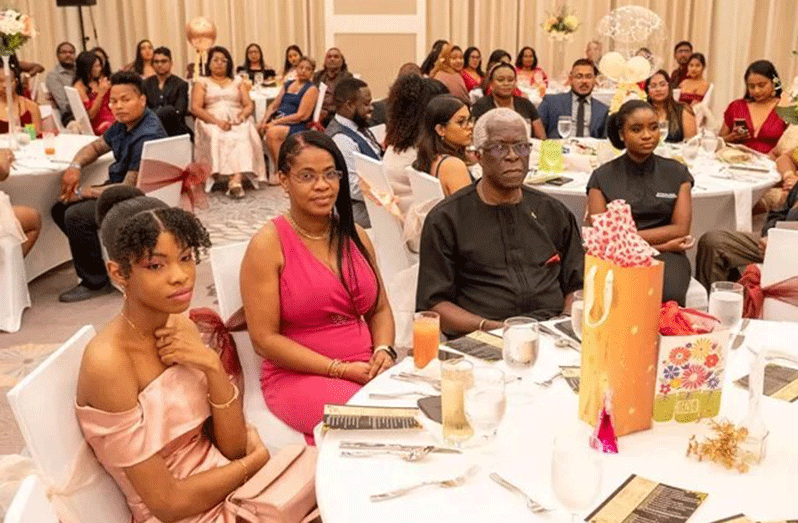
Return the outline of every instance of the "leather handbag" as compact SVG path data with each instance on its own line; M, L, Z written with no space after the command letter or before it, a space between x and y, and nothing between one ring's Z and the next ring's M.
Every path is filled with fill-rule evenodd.
M317 448L297 444L286 446L270 459L258 472L243 485L231 493L225 500L226 516L235 516L250 523L307 523L317 517L315 487L315 471L318 454Z

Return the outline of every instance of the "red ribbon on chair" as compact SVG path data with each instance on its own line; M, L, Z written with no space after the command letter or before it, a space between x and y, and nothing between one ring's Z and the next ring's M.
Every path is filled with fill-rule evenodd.
M230 333L246 330L247 326L243 308L235 312L226 323L220 317L217 312L209 308L196 308L189 312L190 319L196 324L199 331L204 338L207 344L219 354L223 367L228 374L237 377L241 375L241 365L237 353L235 341Z
M193 162L182 168L170 163L152 159L142 159L140 164L138 178L138 186L143 192L147 193L177 182L181 182L181 207L192 213L195 206L202 209L208 208L208 201L204 191L205 180L210 176L210 169L206 164Z
M766 297L775 299L798 307L798 276L794 276L778 282L764 288L761 287L761 273L759 267L755 264L750 264L746 268L739 282L744 288L745 295L744 304L743 317L757 319L761 317L764 300Z

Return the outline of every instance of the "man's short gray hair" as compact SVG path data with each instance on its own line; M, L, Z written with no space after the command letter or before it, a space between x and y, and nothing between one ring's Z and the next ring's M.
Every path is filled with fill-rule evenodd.
M521 115L513 110L508 108L496 108L487 112L477 120L473 132L473 144L475 149L479 150L489 141L488 130L488 126L499 127L506 127L518 122L522 123L529 137L529 128L527 123Z

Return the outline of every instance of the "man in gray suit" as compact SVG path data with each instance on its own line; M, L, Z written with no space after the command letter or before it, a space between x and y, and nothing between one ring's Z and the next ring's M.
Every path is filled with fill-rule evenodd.
M608 114L608 106L593 98L591 94L594 87L597 74L596 68L592 62L585 58L575 61L570 74L571 92L553 95L546 95L537 110L544 126L547 138L562 138L557 129L560 116L572 116L572 121L571 137L583 137L588 136L596 138L606 138L606 122Z

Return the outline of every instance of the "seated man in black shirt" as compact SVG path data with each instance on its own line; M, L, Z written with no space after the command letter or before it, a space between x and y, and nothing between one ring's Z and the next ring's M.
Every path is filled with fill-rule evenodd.
M122 183L135 186L144 142L167 137L162 125L156 114L147 108L140 76L133 72L120 71L112 75L109 104L116 121L101 137L80 149L62 176L60 199L51 210L54 221L68 237L74 266L81 283L58 296L61 302L76 302L109 293L112 289L102 256L96 220L96 203L100 193L110 185ZM113 152L114 162L109 168L109 179L102 187L79 187L81 170L108 152Z
M500 328L504 319L514 316L529 316L539 319L549 319L569 309L573 292L583 287L584 256L577 220L564 205L550 196L522 185L528 170L530 148L524 120L518 113L504 107L487 112L477 123L474 130L474 144L484 176L476 183L460 190L434 207L426 218L421 236L419 273L416 306L417 310L432 310L440 314L442 330L449 335L461 335L472 331Z
M147 101L147 106L155 112L161 121L168 135L173 136L184 134L192 134L185 122L188 106L188 86L187 82L171 73L172 66L171 51L165 47L159 47L153 51L152 64L156 74L144 80L144 90Z

